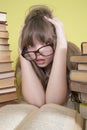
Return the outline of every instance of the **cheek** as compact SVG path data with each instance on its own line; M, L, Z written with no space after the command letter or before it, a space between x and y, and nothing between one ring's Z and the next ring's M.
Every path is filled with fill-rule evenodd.
M51 62L53 59L53 55L46 57L46 61L49 62Z

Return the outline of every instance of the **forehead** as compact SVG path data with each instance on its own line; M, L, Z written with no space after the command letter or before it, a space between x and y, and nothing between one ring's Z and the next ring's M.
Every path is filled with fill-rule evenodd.
M44 43L45 42L35 36L33 34L33 40L32 44L34 45L39 44L43 45Z
M32 34L32 42L33 44L38 42L42 44L45 42L46 42L50 39L53 39L54 35L55 35L53 29L54 28L50 28L50 30L48 27L48 29L44 31L45 30L39 31L34 31Z

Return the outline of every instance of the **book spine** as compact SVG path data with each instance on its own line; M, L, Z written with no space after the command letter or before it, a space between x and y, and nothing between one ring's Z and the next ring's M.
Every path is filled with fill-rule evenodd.
M8 44L8 39L10 38L0 38L0 44Z
M87 92L87 83L80 82L70 81L69 84L70 90L72 91L85 93Z
M6 19L7 12L0 12L0 23L6 23L7 22Z
M9 38L9 34L8 31L0 31L0 37L3 38Z
M8 93L1 95L0 96L0 103L7 102L8 101L12 101L17 99L17 93L15 92L10 92L12 93Z
M81 45L81 51L82 55L87 55L87 49L86 51L87 47L87 42L82 42ZM86 48L83 46L86 45Z

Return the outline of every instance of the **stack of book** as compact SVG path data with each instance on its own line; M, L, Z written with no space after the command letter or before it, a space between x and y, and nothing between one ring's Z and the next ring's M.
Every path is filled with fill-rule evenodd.
M6 102L6 103L11 101L11 102L16 100L17 98L16 90L15 81L15 73L13 69L12 70L12 65L13 61L11 61L11 51L9 47L8 41L9 37L9 31L8 33L6 26L7 28L7 24L6 17L7 13L5 12L0 12L0 106L2 106L2 104Z
M79 110L83 117L83 118L87 119L87 42L82 42L81 45L81 55L71 56L70 58L70 62L72 62L76 63L78 67L77 68L76 70L71 70L70 75L70 87L71 91L77 92L78 94L79 99L81 103L79 105ZM86 121L87 123L87 120Z

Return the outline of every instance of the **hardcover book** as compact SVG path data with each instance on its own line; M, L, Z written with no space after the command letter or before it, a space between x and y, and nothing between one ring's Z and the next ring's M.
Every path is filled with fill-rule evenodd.
M0 79L0 89L3 89L8 88L14 86L15 82L14 84L15 80L15 77L11 76L13 77L4 78Z
M0 44L0 50L9 50L9 44Z
M15 86L11 86L13 87L2 89L0 89L0 96L3 94L14 92L16 92L16 87Z
M8 25L6 24L0 23L0 31L7 31L6 26Z
M14 77L15 74L14 69L13 71L1 72L0 73L0 79L9 78L10 77Z
M81 64L78 64L78 70L87 70L87 64L85 63Z
M87 83L79 82L74 81L70 81L69 86L70 90L72 91L84 93L87 93Z
M0 12L0 23L6 23L6 17L7 13L5 12Z
M7 93L3 94L0 94L0 105L5 102L12 101L18 99L16 91Z
M82 42L81 45L81 50L83 55L87 54L87 42Z
M7 62L11 61L11 52L13 51L7 50L0 50L0 62Z
M0 44L8 44L8 38L0 38Z
M11 61L9 62L1 62L0 65L0 72L5 72L14 70L12 68L12 63L14 62Z
M69 76L71 81L74 81L87 83L87 71L85 70L86 71L82 70L71 70L70 72L70 76Z
M0 37L3 38L9 38L9 34L8 31L0 31Z
M70 62L79 63L87 63L87 55L74 55L76 56L71 56L70 58Z

